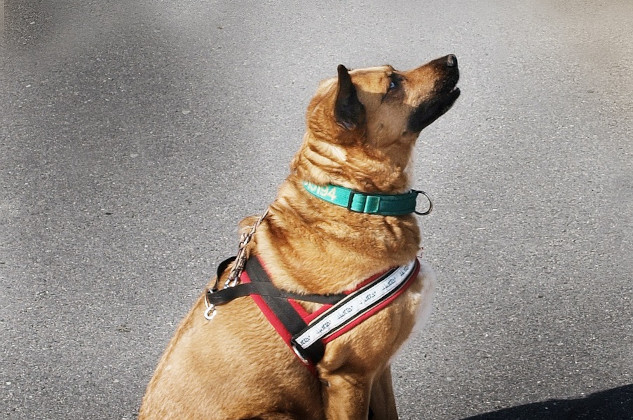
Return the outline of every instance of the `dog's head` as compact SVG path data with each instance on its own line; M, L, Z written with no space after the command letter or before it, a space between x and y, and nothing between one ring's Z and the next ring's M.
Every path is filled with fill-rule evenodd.
M456 86L459 76L456 56L448 55L409 71L399 71L388 65L350 71L343 65L338 65L338 77L326 80L321 83L307 110L307 132L302 149L294 160L293 169L303 177L320 184L333 183L369 191L397 191L407 187L408 181L406 170L415 141L422 130L450 109L461 93Z

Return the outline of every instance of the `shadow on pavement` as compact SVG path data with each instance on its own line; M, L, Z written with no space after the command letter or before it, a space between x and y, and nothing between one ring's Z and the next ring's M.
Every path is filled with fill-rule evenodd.
M599 420L633 420L633 385L627 385L621 387L595 393L584 398L565 400L552 400L504 409L467 418L462 420Z

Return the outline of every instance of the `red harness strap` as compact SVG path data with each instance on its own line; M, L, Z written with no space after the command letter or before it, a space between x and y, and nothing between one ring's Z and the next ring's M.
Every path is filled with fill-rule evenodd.
M315 312L309 313L294 299L267 296L254 293L250 295L263 313L289 347L293 349L298 358L312 373L316 375L316 365L323 356L325 349L325 344L347 332L390 304L408 288L417 276L420 266L419 261L416 259L403 281L394 287L394 278L396 270L402 270L402 266L373 276L359 284L355 289L344 292L345 297L335 304L325 304ZM253 282L270 282L270 278L258 258L250 258L240 278L242 284L247 284ZM331 324L328 319L335 310L340 312L333 317L338 319L345 318L345 322L332 329L327 329ZM372 297L377 293L381 293L379 289L389 289L388 293L384 294L379 300L371 301ZM365 307L352 314L352 307L363 306L363 301L370 302ZM319 329L328 331L309 331L317 323ZM310 345L301 345L304 340ZM316 336L309 340L305 336ZM340 306L347 303L347 307ZM299 343L296 339L303 339Z

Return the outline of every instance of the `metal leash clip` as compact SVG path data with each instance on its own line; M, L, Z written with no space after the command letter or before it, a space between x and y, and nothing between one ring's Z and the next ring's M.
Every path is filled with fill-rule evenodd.
M259 218L248 233L243 233L240 239L238 252L228 277L224 284L224 288L233 287L239 283L241 274L244 269L247 260L246 247L251 240L260 224L268 214L268 207L263 214ZM212 320L215 316L217 312L216 305L210 303L208 299L205 296L205 301L206 309L203 316L208 320ZM213 294L217 289L217 283L219 279L219 273L216 277L216 282L214 287L207 290L207 294Z
M239 283L241 274L245 266L247 257L246 252L246 248L261 223L267 215L269 210L268 207L256 222L248 233L243 233L240 239L239 247L235 262L223 287L233 287Z
M205 298L205 303L207 307L207 308L204 313L205 320L206 319L210 321L216 316L217 311L214 304L210 304Z

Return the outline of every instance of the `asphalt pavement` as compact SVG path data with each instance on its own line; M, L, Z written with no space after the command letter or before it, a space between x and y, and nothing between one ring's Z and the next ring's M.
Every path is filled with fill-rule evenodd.
M399 411L402 419L633 419L633 30L633 1L437 1L265 2L65 1L4 0L0 79L0 419L133 419L154 366L178 323L213 274L216 263L236 252L236 224L243 216L260 213L273 198L304 133L304 111L319 80L335 75L338 63L354 68L388 63L405 70L444 54L455 53L460 62L462 95L453 109L422 133L415 151L415 186L434 197L434 213L421 219L425 257L437 271L439 282L431 324L407 344L393 365Z

